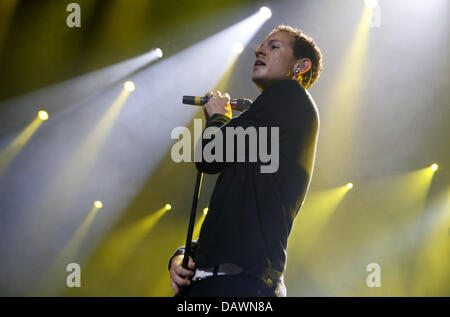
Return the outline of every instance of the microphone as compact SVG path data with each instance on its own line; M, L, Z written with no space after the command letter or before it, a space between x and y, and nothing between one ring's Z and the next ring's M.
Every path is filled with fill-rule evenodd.
M238 98L240 99L236 99L230 100L230 102L231 108L238 111L242 111L246 110L251 106L252 102L253 101L247 98ZM185 104L193 105L202 106L208 102L209 101L209 97L192 96L183 96L182 103Z

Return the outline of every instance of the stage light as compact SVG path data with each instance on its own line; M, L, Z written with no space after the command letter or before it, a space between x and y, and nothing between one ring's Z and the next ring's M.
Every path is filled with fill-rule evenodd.
M243 45L239 42L235 42L234 44L233 42L232 49L234 53L238 54L242 53L244 49Z
M47 112L42 110L38 112L38 115L41 120L47 120L49 117Z
M370 9L375 9L373 8L377 7L378 3L378 0L365 0L365 5Z
M155 49L155 53L158 58L161 58L163 55L163 53L161 49L160 48L156 48L158 49Z
M103 207L103 205L101 201L95 201L94 204L95 207L99 209Z
M265 20L270 19L271 15L272 15L271 10L267 7L261 7L259 11L260 16Z
M207 208L209 207L207 207L203 209L203 214L206 215L207 215L209 209Z
M353 188L353 184L351 183L349 183L345 186L349 189L352 189Z
M431 169L432 171L436 171L438 168L438 164L435 163L431 165Z
M135 90L135 86L133 82L131 81L126 81L124 84L125 91L126 90L130 92L134 91Z
M166 210L171 210L172 206L170 204L166 204L165 207Z

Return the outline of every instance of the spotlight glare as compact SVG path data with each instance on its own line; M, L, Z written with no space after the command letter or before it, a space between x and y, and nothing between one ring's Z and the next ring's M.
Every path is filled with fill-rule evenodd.
M135 86L133 82L131 81L126 81L124 84L125 91L126 90L130 92L134 91L135 90Z
M207 207L203 209L203 214L206 215L207 215L209 209L207 208L209 207Z
M232 49L234 53L238 54L242 53L244 49L242 44L239 42L235 42L234 44L233 42Z
M431 165L431 169L432 171L436 171L438 168L438 164L435 163Z
M378 3L378 0L365 0L365 5L370 9L375 9L373 8L377 7Z
M47 112L42 110L38 112L38 115L41 120L47 120L49 117Z
M172 206L170 204L166 204L165 207L166 210L171 210Z
M156 48L158 49L155 49L155 53L158 58L161 58L163 55L163 53L161 49L160 48Z
M261 7L259 11L260 16L265 20L270 19L271 15L272 15L271 10L267 7Z
M95 201L94 204L95 207L99 209L103 207L103 205L101 201Z
M351 183L349 183L345 186L349 189L352 189L353 188L353 184Z

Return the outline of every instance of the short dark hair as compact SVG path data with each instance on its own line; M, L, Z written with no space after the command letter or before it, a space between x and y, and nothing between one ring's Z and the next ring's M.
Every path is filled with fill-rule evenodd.
M305 73L300 76L299 82L305 89L310 88L313 84L318 78L323 68L322 63L322 54L319 48L313 39L309 36L299 29L289 26L283 25L279 25L271 31L270 35L277 32L286 32L292 36L294 40L292 44L293 44L293 53L295 57L299 59L304 58L309 58L312 63L311 68Z

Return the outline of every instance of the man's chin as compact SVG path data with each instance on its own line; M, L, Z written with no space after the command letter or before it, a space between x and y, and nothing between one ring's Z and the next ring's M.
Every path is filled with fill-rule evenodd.
M264 87L264 80L260 78L257 76L252 76L252 80L257 87L262 91Z
M265 81L265 79L263 75L259 74L258 73L256 70L254 73L253 71L252 77L252 81L256 83L257 82L261 82Z

